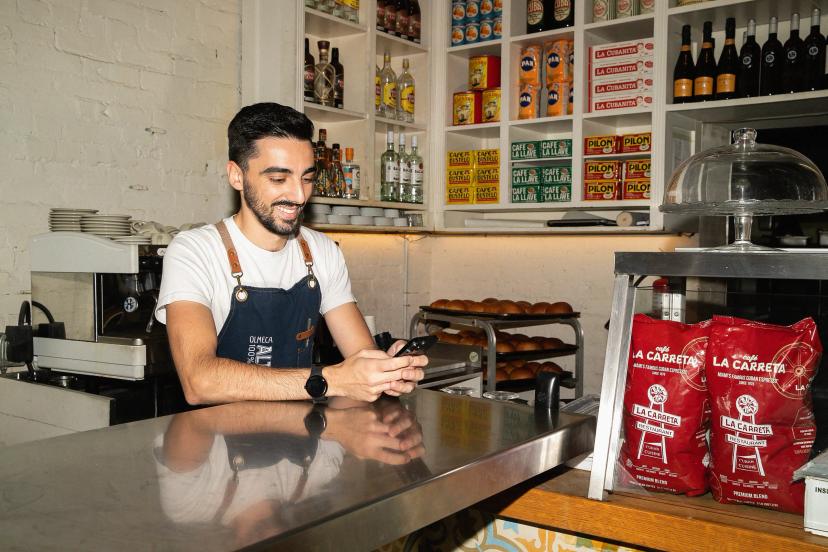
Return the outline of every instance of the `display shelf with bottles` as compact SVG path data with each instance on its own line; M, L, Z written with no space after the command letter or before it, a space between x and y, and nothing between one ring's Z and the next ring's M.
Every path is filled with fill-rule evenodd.
M316 36L323 36L329 39L355 35L364 35L367 31L367 26L362 19L357 23L343 19L313 8L304 7L305 19L305 33Z

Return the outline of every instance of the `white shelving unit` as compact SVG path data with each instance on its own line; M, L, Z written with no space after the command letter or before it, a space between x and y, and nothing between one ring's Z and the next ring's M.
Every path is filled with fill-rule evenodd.
M323 203L390 207L422 211L426 225L418 230L452 233L621 233L664 232L668 226L659 210L665 184L677 164L694 151L728 142L730 130L749 123L760 128L828 124L828 90L778 96L672 105L672 69L679 50L681 25L692 24L694 41L699 41L703 21L713 20L718 56L723 43L725 18L737 17L737 38L751 17L757 20L757 40L762 44L767 36L767 21L772 14L780 18L779 35L783 43L789 33L790 13L799 11L806 35L812 7L822 8L822 31L828 30L828 0L715 0L679 7L676 0L658 1L654 13L610 21L592 22L590 1L577 2L574 27L526 35L526 0L504 0L502 40L450 47L450 2L419 0L423 16L422 44L415 44L375 30L375 0L360 2L360 24L350 23L306 7L301 0L243 0L242 102L246 104L258 101L277 101L305 110L317 127L327 128L329 141L356 148L356 161L362 168L361 200L313 199ZM647 110L586 113L588 48L606 43L650 37L656 42L654 104ZM582 171L584 159L621 159L647 156L639 154L583 156L583 138L590 135L652 131L652 181L650 201L583 201ZM573 115L517 120L517 57L522 46L559 38L571 38L575 44L574 105ZM426 167L425 205L379 202L377 196L380 156L385 147L385 134L388 129L417 135ZM501 150L500 202L486 205L445 205L445 151L497 148ZM501 56L501 122L466 126L451 126L452 93L467 89L468 58L485 53ZM302 101L303 37L311 38L311 50L316 59L316 40L326 39L339 49L346 74L345 109L328 108ZM399 73L402 57L409 57L417 86L416 121L411 125L374 116L374 66L382 64L382 52L389 49L395 71ZM511 166L552 165L572 162L572 202L510 204ZM566 211L580 211L612 219L622 210L648 211L651 225L637 228L597 227L548 228L537 223L562 217ZM511 141L572 138L572 157L513 163L509 158ZM345 228L366 231L393 231L381 227ZM694 60L700 44L694 42Z

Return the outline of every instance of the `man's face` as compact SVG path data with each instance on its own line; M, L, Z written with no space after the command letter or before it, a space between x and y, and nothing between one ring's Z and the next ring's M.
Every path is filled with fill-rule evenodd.
M263 226L276 235L289 236L294 234L298 226L303 208L312 193L315 174L313 163L313 151L309 142L285 138L263 138L256 142L257 153L248 159L248 166L242 175L241 189L245 205L249 208Z

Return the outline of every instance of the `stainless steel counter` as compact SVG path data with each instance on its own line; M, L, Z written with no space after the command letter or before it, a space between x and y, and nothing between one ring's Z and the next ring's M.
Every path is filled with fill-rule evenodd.
M370 550L523 481L593 448L595 418L562 413L553 417L521 405L420 390L400 400L384 399L372 404L336 402L323 409L327 425L319 440L308 435L320 422L308 403L243 403L221 406L0 449L0 541L5 550L230 550L246 547L286 550Z

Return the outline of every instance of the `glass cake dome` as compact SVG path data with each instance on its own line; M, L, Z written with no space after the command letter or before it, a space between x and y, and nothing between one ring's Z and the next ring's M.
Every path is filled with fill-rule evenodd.
M756 142L756 129L744 128L733 132L733 144L709 149L690 157L675 170L667 187L660 210L665 213L730 216L734 216L734 227L736 239L733 244L715 249L726 251L767 251L772 249L750 243L752 216L803 214L819 212L828 208L828 187L819 169L806 157L791 149Z

